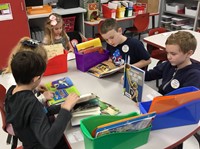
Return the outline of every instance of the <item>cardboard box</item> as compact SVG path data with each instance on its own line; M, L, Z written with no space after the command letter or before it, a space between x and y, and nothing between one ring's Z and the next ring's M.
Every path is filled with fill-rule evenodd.
M156 13L159 12L159 0L137 0L137 3L146 3L147 4L147 8L146 12L152 13Z

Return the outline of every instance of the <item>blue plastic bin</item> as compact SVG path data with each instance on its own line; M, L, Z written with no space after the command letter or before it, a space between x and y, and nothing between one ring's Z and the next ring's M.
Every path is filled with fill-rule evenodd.
M191 92L199 90L199 89L193 86L189 86L187 87L183 87L175 90L165 95L173 95L180 94L184 93Z
M161 129L167 128L180 126L198 123L200 119L200 99L198 100L197 100L190 102L168 111L161 114L157 114L153 122L152 123L152 130ZM184 87L171 92L165 95L172 95L185 93L189 92L198 91L199 89L195 87L191 86L187 87ZM149 110L151 105L152 101L146 101L148 102L143 102L139 103L140 112L143 114L148 113Z
M152 123L152 130L161 129L167 128L180 126L194 124L198 123L200 119L200 99L198 100L196 100L183 105L167 112L165 112L161 114L157 114ZM143 114L148 113L148 111L150 107L152 101L147 101L149 102L143 102L139 103L140 112Z

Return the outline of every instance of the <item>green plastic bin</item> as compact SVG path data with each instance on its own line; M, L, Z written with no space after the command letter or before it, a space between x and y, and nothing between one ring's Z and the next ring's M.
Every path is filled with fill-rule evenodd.
M81 120L80 127L83 134L84 138L85 149L129 149L133 149L147 143L148 141L149 136L151 128L151 127L146 128L138 131L129 132L125 132L113 133L98 137L99 138L93 138L91 135L92 131L98 126L102 124L108 123L114 121L119 120L123 118L127 118L131 116L137 116L138 114L136 112L125 115L121 115L117 116L104 115L92 116Z

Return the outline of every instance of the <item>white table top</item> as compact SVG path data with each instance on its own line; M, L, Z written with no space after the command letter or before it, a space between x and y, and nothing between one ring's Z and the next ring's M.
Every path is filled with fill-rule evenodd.
M170 31L172 32L168 32L159 34L146 37L142 40L145 40L143 41L149 44L151 44L158 47L162 49L165 49L165 43L168 37L173 33L178 32L176 31ZM182 31L187 31L191 33L196 37L197 41L197 47L195 52L191 57L191 58L196 60L199 61L200 55L200 33L195 31L189 30L184 30Z
M28 15L28 19L43 18L47 17L52 13L56 13L60 15L67 15L71 14L84 13L86 12L86 9L79 7L75 8L67 9L58 8L56 8L52 9L52 12L50 13L38 14L32 15Z
M90 75L91 74L81 72L76 69L75 65L75 61L71 60L73 61L68 61L68 72L60 74L43 77L42 80L43 83L57 79L67 76L71 78L74 84L80 92L82 94L93 93L100 97L101 100L111 104L120 110L122 114L126 114L132 112L139 112L139 110L135 103L123 95L122 90L122 84L120 84L120 78L123 73L117 73L107 77L100 79ZM144 149L157 148L165 148L169 147L174 144L183 139L184 140L188 138L198 128L199 128L198 124L193 124L195 125L190 125L179 127L151 131L148 143L138 148ZM79 127L71 127L69 124L66 130L65 134L72 148L73 149L84 149L84 145L83 136ZM146 85L144 86L143 99L145 100L149 100L154 97L161 95L151 88ZM7 89L10 86L7 84L13 84L13 79L9 73L8 75L0 76L0 83L4 85Z

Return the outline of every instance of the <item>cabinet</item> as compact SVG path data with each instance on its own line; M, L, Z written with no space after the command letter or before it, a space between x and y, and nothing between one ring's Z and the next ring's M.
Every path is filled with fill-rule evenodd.
M161 26L165 27L169 30L184 29L189 29L196 30L199 28L200 24L200 1L198 0L160 0L160 9L159 26ZM171 20L166 21L165 18L173 18L173 20ZM175 22L173 21L174 19L175 21L179 20L184 22ZM181 5L174 5L172 4L177 3Z
M1 4L9 3L12 13L12 15L13 19L9 20L0 21L0 34L1 38L0 43L0 69L4 68L7 64L8 57L12 49L16 44L19 40L21 38L25 36L30 36L28 21L26 13L25 5L24 0L1 0L0 3Z

